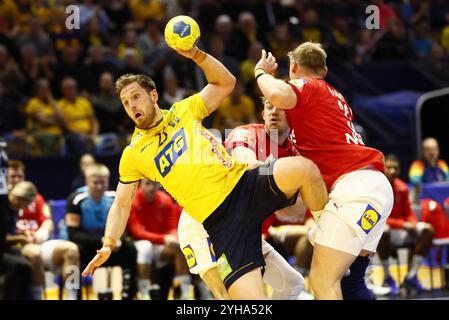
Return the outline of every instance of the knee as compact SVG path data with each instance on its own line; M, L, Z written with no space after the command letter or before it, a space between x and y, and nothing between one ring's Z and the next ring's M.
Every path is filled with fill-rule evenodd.
M424 232L428 234L428 235L433 237L433 236L435 233L435 229L431 224L427 223L425 223L423 228Z
M41 255L41 251L39 246L37 245L27 245L23 248L22 253L28 260L32 265L40 264L42 262Z
M65 250L64 258L67 260L74 261L79 261L80 255L78 247L75 243L71 242L67 242Z
M153 251L153 246L151 242L144 240L136 242L135 243L135 244L137 252L137 263L140 264L151 264L153 260L154 255Z

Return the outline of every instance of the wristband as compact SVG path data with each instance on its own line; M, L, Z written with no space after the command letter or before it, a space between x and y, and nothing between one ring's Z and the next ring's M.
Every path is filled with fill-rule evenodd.
M256 83L258 79L258 78L263 75L268 74L266 72L263 72L259 73L255 78Z
M114 248L115 244L116 241L111 237L103 237L102 242L103 242L103 246L106 247L110 247L111 249Z
M206 59L207 55L205 52L199 49L197 49L197 51L191 59L197 64L200 64Z

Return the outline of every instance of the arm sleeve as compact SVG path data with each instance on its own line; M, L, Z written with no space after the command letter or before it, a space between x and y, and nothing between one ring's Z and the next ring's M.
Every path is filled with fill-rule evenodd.
M305 104L309 98L311 93L311 83L304 79L292 79L285 82L289 84L295 93L297 97L296 107L298 107Z
M91 247L93 246L97 247L101 247L102 244L101 239L97 236L89 234L83 231L81 224L77 227L67 227L68 235L70 240L81 246ZM74 195L70 196L68 201L67 208L67 213L80 215L80 221L82 216L80 202L74 202L76 195L75 193Z
M199 120L203 119L209 115L209 113L200 94L197 93L191 96L176 103L172 107L173 112L182 113L186 112L191 114L195 119Z
M131 153L131 148L130 150L128 146L124 151L120 160L119 169L119 174L120 176L119 181L122 183L126 184L136 182L142 179L143 177L135 167L134 161L133 157Z

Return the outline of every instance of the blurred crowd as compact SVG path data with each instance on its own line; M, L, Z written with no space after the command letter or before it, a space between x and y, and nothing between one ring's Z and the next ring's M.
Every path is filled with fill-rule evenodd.
M253 69L262 48L272 51L279 63L279 74L284 77L288 72L288 60L286 54L302 41L312 40L323 43L330 57L348 65L390 60L412 60L443 84L449 84L449 3L444 0L398 0L394 1L326 0L150 0L86 0L82 1L62 0L0 0L0 135L7 139L10 154L20 158L38 156L79 156L87 151L99 154L119 154L128 141L133 125L124 112L114 90L114 81L119 75L130 72L143 72L149 74L156 82L160 96L159 105L164 108L201 88L205 83L204 77L194 63L186 60L167 47L163 35L163 29L169 18L181 14L188 14L199 22L202 34L199 45L225 64L239 80L233 93L216 112L206 119L205 126L221 131L259 120L262 106L258 89L254 81ZM379 29L368 29L366 23L371 11L365 12L370 3L379 7ZM79 29L68 29L66 23L72 11L66 12L66 7L76 5L80 12Z

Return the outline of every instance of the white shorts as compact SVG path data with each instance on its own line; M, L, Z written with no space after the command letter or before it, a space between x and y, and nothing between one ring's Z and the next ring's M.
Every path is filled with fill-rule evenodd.
M213 246L209 238L209 236L203 225L194 219L183 210L181 214L178 226L178 238L182 252L184 253L189 269L192 274L198 274L202 277L206 271L217 266L215 252L214 254ZM265 255L274 249L270 244L263 240L262 241L262 253Z
M390 183L383 173L375 170L362 169L341 176L334 184L329 195L329 201L321 212L314 212L314 216L317 222L309 233L310 242L314 245L315 243L357 256L363 249L375 253L382 234L393 205L393 192Z
M137 264L146 264L150 265L154 262L157 268L161 268L168 263L160 259L162 251L163 251L165 246L161 244L154 244L147 240L138 240L134 242L134 244L137 251Z
M414 244L421 235L424 229L426 228L427 224L424 222L418 222L417 225L417 231L416 235L410 235L406 230L402 229L395 229L391 228L390 231L390 242L393 246L397 246L397 247L406 245L410 245Z
M54 251L57 245L62 241L64 240L47 240L41 244L41 258L43 262L44 266L45 269L57 274L61 272L61 266L56 266L53 261L53 257Z

